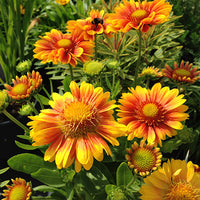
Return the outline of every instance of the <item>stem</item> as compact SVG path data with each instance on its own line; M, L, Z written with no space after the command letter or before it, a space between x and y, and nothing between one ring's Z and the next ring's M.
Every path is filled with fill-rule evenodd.
M31 102L28 100L27 102L30 106L35 114L38 115L39 113L38 112Z
M136 67L135 72L135 88L137 85L137 80L140 66L141 58L141 45L142 37L142 33L139 29L138 33L139 37L138 46L138 58Z
M70 65L70 72L71 80L72 82L74 78L73 75L73 68L70 64L69 67Z
M49 99L51 99L51 97L49 93L46 89L47 88L43 87L43 90Z
M41 109L44 109L44 105L43 105L41 100L38 94L36 94L36 98L38 101L40 105Z
M4 114L12 121L17 125L22 128L25 132L29 132L29 129L14 117L9 113L8 114L7 110L4 110L2 113Z
M134 173L133 177L126 187L128 188L129 187L134 183L137 177L137 175L138 174Z

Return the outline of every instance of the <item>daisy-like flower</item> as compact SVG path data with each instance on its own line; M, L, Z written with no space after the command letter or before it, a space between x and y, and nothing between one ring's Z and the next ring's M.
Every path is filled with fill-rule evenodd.
M182 104L187 100L183 99L184 95L178 95L179 93L178 89L174 89L170 90L169 87L165 87L161 88L161 83L156 83L151 90L137 86L136 89L132 88L129 89L131 93L123 93L121 98L119 101L120 103L118 116L122 117L118 119L120 123L125 124L127 127L128 140L131 140L135 137L141 138L141 137L149 143L153 143L157 144L162 145L161 140L165 140L166 135L170 137L176 135L177 133L175 129L181 130L184 126L180 122L185 120L190 116L184 112L189 108L187 106Z
M156 170L159 165L160 167L162 155L160 152L160 148L155 148L153 143L151 144L146 144L144 140L141 140L140 144L139 146L137 142L134 142L134 144L132 144L131 148L126 150L128 154L125 156L128 162L129 167L133 169L134 169L135 172L140 174L141 176L145 176L149 174L152 171Z
M147 32L149 28L149 25L155 25L163 23L167 21L168 21L169 14L171 11L172 7L169 3L164 0L156 0L149 2L146 0L142 2L140 0L137 2L133 1L135 0L126 1L128 0L123 0L123 3L120 3L115 9L115 13L113 13L109 14L108 22L112 24L112 28L116 31L128 32L129 31L134 28L135 29L140 30L143 32Z
M41 39L36 42L35 45L36 48L33 50L35 54L33 56L38 59L43 63L51 62L54 64L62 63L63 64L71 64L74 68L77 64L77 59L84 63L90 60L90 58L93 54L93 50L94 44L92 41L86 41L80 33L81 32L77 30L70 34L64 34L60 31L52 28L51 32L46 32L45 36L41 37Z
M71 32L78 29L82 32L83 35L85 40L94 40L96 34L100 34L104 33L105 34L109 37L113 36L112 35L111 31L108 31L108 28L109 24L107 23L107 19L108 15L106 13L104 16L104 12L102 9L101 11L97 10L91 10L90 15L88 18L84 19L73 20L69 20L67 23L67 30Z
M27 77L31 80L32 84L34 90L38 89L41 85L43 81L43 80L39 72L37 71L36 73L33 69L32 73L27 72L29 73L27 73Z
M32 85L32 81L26 76L24 75L19 78L20 77L16 76L16 80L12 79L13 85L13 86L6 84L4 84L4 86L7 90L6 91L11 98L12 99L19 100L29 98L31 93L33 90L34 89Z
M71 92L67 92L62 96L56 93L52 93L52 99L49 103L52 109L47 109L41 110L41 113L37 116L30 116L31 121L27 124L31 127L30 135L34 142L33 145L36 146L51 144L45 153L44 158L45 161L54 161L59 169L68 167L75 161L75 168L76 172L80 172L82 165L87 171L93 166L93 157L99 161L103 161L103 149L106 151L107 155L112 155L109 147L105 140L109 142L113 145L119 145L117 137L124 135L120 125L114 120L113 114L113 110L116 106L114 101L108 101L110 96L110 92L103 93L103 89L100 87L95 88L90 84L82 82L80 88L73 80L70 85Z
M31 187L29 181L27 184L26 181L24 179L20 178L16 178L15 180L12 179L13 184L12 186L8 185L7 186L8 189L7 190L3 190L3 194L2 194L5 198L1 199L4 200L29 200L31 197L32 192L31 191Z
M162 71L164 76L177 81L188 83L193 83L197 80L200 79L200 76L198 76L200 73L200 71L196 70L199 69L196 67L192 68L193 64L188 62L187 61L184 65L184 61L182 59L180 66L178 66L177 62L174 62L174 68L172 68L168 65L166 64L164 69Z
M58 4L63 5L64 5L68 4L70 0L55 0Z
M140 192L142 196L140 198L143 200L162 200L160 199L167 200L199 200L200 198L200 183L198 174L194 172L194 168L192 162L185 163L187 162L180 160L172 160L174 159L170 160L167 162L163 164L162 169L161 167L156 171L154 172L149 176L145 178L144 179L145 184L141 186Z
M144 76L157 77L162 77L162 72L160 72L158 68L155 68L155 66L151 66L153 67L145 67L139 75L140 77Z

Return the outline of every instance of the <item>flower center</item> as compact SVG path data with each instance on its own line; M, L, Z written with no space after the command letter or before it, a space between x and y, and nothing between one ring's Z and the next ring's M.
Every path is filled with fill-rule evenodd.
M78 102L73 102L67 105L64 111L65 125L67 129L63 129L64 132L67 136L74 137L82 136L87 134L87 132L91 132L95 131L96 127L98 126L98 122L99 122L97 110L91 106L86 104L87 103L76 101Z
M16 84L12 89L12 95L21 95L26 94L28 88L26 84L22 83L18 83L20 84Z
M144 148L141 148L137 149L134 153L133 151L132 160L136 169L138 169L138 171L143 172L151 170L154 167L156 159L155 158L154 154L149 150Z
M145 10L139 9L137 10L132 13L132 17L137 20L141 20L148 16L148 14Z
M58 41L57 44L60 48L69 49L72 45L72 44L71 40L67 39L62 39Z
M144 115L147 117L155 117L157 115L158 111L158 109L156 105L152 103L149 103L144 105L142 110Z
M177 69L173 72L176 74L180 76L190 76L191 75L190 72L184 69Z
M19 186L14 186L10 192L9 196L9 200L26 200L27 198L27 192L25 186L21 185L17 185Z
M193 188L191 184L186 182L176 182L178 183L173 183L169 188L166 194L165 193L164 199L169 200L173 199L174 200L197 200L199 198L199 194L198 194L199 192Z

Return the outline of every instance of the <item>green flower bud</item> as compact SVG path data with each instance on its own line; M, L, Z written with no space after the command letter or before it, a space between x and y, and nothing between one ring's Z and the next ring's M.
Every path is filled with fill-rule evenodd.
M26 104L22 106L19 111L19 114L23 116L31 115L31 114L33 111L32 107L28 104ZM32 103L32 104L34 108L34 103Z
M29 71L30 71L30 70L32 63L30 60L26 60L22 62L21 62L16 66L16 70L21 73L24 74Z
M113 59L109 59L111 60L107 60L106 63L107 67L110 69L117 69L117 68L120 64L117 60Z
M99 74L104 67L104 64L102 62L96 61L88 61L90 62L86 62L83 66L83 70L85 74L86 73L87 75L94 76Z
M111 192L108 196L108 199L111 200L128 200L126 196L122 190L123 189L117 188Z
M9 102L9 97L6 91L2 90L0 92L0 112L1 112L8 106Z

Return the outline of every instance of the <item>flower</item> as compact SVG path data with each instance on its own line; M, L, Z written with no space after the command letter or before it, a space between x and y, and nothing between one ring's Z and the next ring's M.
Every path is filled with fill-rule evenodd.
M104 11L103 10L99 11L100 10L91 10L90 12L90 16L87 18L86 19L70 20L67 22L67 30L71 32L72 32L75 30L79 29L83 35L85 40L94 40L96 34L100 34L104 33L105 34L109 37L113 36L112 35L111 31L108 31L108 27L109 25L107 22L107 15L104 15Z
M13 86L7 85L9 84L4 84L4 87L8 90L5 90L11 98L12 99L19 100L29 98L31 93L33 90L32 82L31 80L27 78L28 77L24 75L19 78L20 77L16 76L16 80L12 79L12 81L14 85Z
M33 56L38 59L41 60L41 63L53 62L53 64L57 64L60 63L64 64L68 64L68 63L74 67L77 65L77 59L78 59L83 62L89 61L90 60L90 56L92 56L94 44L92 41L85 41L78 30L74 31L70 34L64 34L60 31L52 28L51 32L46 32L45 36L41 37L41 39L36 42L35 45L36 48L33 50L35 54Z
M103 148L108 155L112 155L110 149L105 140L109 141L113 145L119 145L117 137L124 135L120 128L121 127L114 119L113 115L113 110L116 106L114 100L108 101L110 94L109 92L103 93L103 89L100 87L95 88L90 84L82 82L80 87L73 80L70 84L71 93L67 92L62 96L56 93L52 93L52 99L49 103L52 109L43 109L40 114L36 116L30 116L31 121L27 124L33 129L30 132L30 136L34 142L33 146L37 146L51 144L45 153L44 158L45 161L55 161L58 168L67 168L75 161L75 168L76 172L80 171L82 165L87 171L93 166L93 156L97 161L102 161L103 157Z
M31 74L29 72L27 73L27 77L31 80L32 84L34 90L38 89L41 85L43 81L43 80L39 72L38 71L36 72L33 70Z
M3 190L4 193L2 194L5 198L1 200L29 200L31 196L32 192L31 193L31 188L30 183L25 183L27 182L23 179L21 178L17 178L14 180L12 179L13 184L12 186L8 185L7 186L8 190Z
M155 144L145 144L145 141L143 140L142 139L139 146L137 142L134 142L134 144L132 144L131 149L126 149L127 153L126 158L128 162L129 167L134 169L135 172L140 174L142 176L148 175L150 172L156 170L159 165L160 167L162 155L160 152L160 148L156 148L152 146Z
M140 198L143 200L162 200L160 199L167 200L199 200L200 198L200 182L197 173L194 173L194 168L192 162L190 162L186 163L185 161L172 159L171 161L169 160L163 164L163 166L149 176L145 178L144 179L145 184L141 186L140 190L138 191L140 192L142 196Z
M31 67L32 63L30 60L26 60L21 62L16 66L16 70L19 72L24 73L25 71L25 73L29 71Z
M70 0L55 0L56 2L62 5L64 5L68 4Z
M142 137L150 143L153 143L162 145L161 140L165 140L166 135L170 137L176 135L177 133L175 129L182 130L183 126L180 121L183 121L187 119L189 115L184 112L189 108L185 105L181 105L187 100L183 99L184 95L178 95L179 93L178 89L174 89L170 90L169 87L165 87L161 88L161 83L156 83L151 90L137 86L136 89L131 88L129 89L131 93L123 93L121 98L119 101L122 105L119 106L119 111L118 116L122 118L118 119L120 123L127 125L128 133L128 140L131 140L135 137Z
M104 64L103 63L98 61L93 60L91 61L86 62L83 66L83 71L87 74L92 76L97 75L99 74L104 67Z
M200 76L198 76L200 73L200 71L197 71L197 67L196 67L192 69L193 64L188 62L187 61L185 65L183 60L182 59L180 66L178 66L177 62L174 62L174 68L172 68L168 65L166 64L164 69L162 71L164 76L177 81L184 82L194 83L196 80L200 79Z
M158 68L154 68L156 67L154 66L150 67L147 67L143 68L142 72L139 74L140 77L143 76L158 77L162 77L162 73L161 71L160 73Z
M6 92L3 90L1 90L0 93L0 112L1 112L8 106L9 102L9 98L7 92Z
M124 32L124 33L129 31L133 28L139 30L143 32L147 32L149 28L149 25L155 25L163 23L167 21L172 8L172 5L169 4L169 2L165 2L165 0L156 0L149 2L146 0L141 3L141 1L135 2L134 0L130 0L130 2L126 0L123 0L123 3L120 3L115 9L115 13L110 13L108 19L108 23L111 23L113 31L120 31Z

